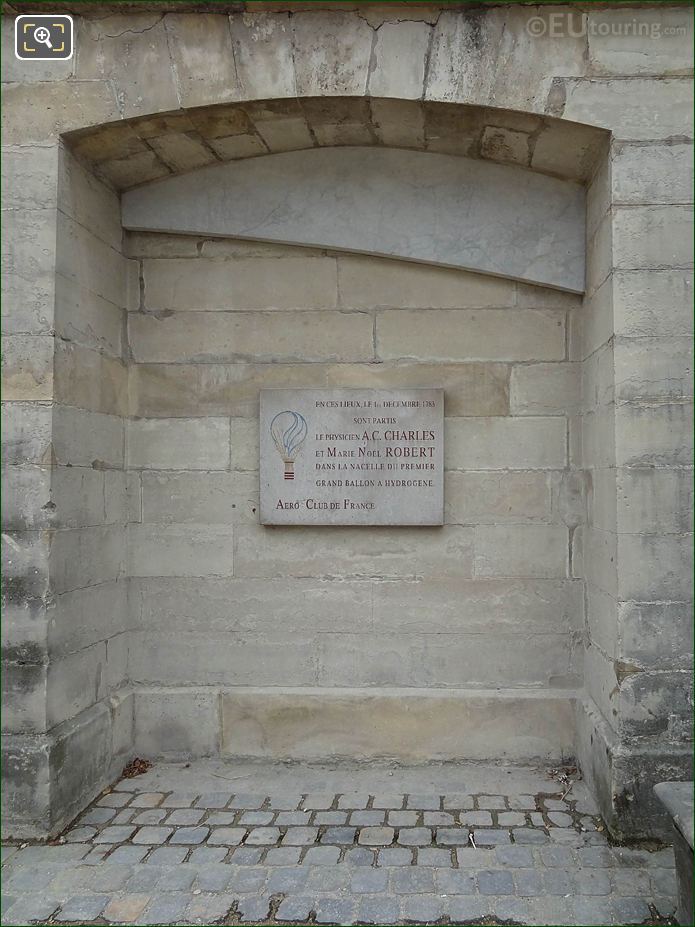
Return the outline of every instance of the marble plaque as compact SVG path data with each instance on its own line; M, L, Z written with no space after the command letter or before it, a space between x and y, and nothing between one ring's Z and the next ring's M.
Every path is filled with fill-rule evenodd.
M272 525L439 525L443 523L443 389L267 389L260 392L260 476L261 524Z

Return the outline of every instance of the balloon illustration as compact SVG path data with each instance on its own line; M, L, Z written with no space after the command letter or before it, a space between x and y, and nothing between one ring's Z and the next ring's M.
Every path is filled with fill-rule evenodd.
M271 434L276 447L284 463L284 479L289 480L294 479L294 462L300 451L308 433L307 423L303 416L296 412L287 410L279 413L273 419L270 426Z

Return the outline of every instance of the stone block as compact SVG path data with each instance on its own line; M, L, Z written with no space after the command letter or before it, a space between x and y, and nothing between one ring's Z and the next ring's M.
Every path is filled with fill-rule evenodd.
M132 749L140 755L161 756L172 759L215 755L219 748L217 696L208 690L191 688L178 690L174 689L140 688L135 691L135 737Z
M691 663L693 647L693 617L691 604L686 602L674 603L646 603L624 602L618 605L619 646L618 657L625 662L656 669L685 667ZM669 634L663 633L666 627Z
M609 468L615 465L616 434L615 421L615 411L613 406L606 406L587 413L582 417L581 428L582 461L587 468Z
M181 132L148 139L148 142L157 154L161 161L174 172L178 172L197 169L217 162L213 152L196 137Z
M233 684L240 686L256 685L281 686L293 685L308 686L316 684L316 659L312 637L275 634L272 638L255 634L226 633L208 634L201 639L200 633L179 632L178 641L172 640L170 632L159 631L150 633L136 633L131 644L131 674L134 679L146 684L181 686ZM181 660L182 647L187 653L186 661Z
M419 101L415 101L373 98L369 102L372 121L377 138L383 145L408 148L420 149L424 148L424 111Z
M684 270L657 270L651 269L614 273L613 308L616 333L627 337L644 337L649 336L672 337L690 335L692 323L693 283L692 272Z
M120 307L125 307L126 299L126 272L127 262L120 253L96 235L63 213L58 211L57 220L57 240L55 266L56 272L78 285Z
M253 472L238 472L229 473L204 471L188 472L144 472L142 474L142 520L147 523L172 524L195 523L228 525L242 521L258 522L259 493L257 473Z
M296 95L291 18L288 12L278 12L270 17L264 10L256 12L232 13L229 18L235 64L244 99L256 100L292 98Z
M55 400L66 405L112 415L122 416L127 414L128 398L128 373L126 365L119 359L109 357L98 351L56 339L54 368L55 386Z
M95 348L106 353L120 358L124 320L124 311L121 305L117 305L93 293L78 281L61 275L55 275L55 324L56 334L67 341Z
M688 403L667 403L649 404L626 403L617 407L615 413L616 447L616 459L619 465L630 466L652 466L667 467L693 464L692 404Z
M129 525L128 536L129 576L228 576L232 574L233 551L231 527L196 525Z
M260 388L311 388L350 387L397 388L430 387L433 382L440 383L445 391L445 413L451 415L479 416L506 415L509 410L508 380L509 368L503 364L427 364L423 363L335 364L276 364L137 364L130 371L132 413L141 416L233 415L256 418L258 414L258 396Z
M48 669L47 664L39 662L15 662L12 658L17 652L7 648L3 654L2 675L2 686L3 710L2 729L4 734L35 734L47 730L46 703L46 681ZM41 654L35 653L35 657L41 658Z
M184 259L144 260L143 265L145 306L148 310L185 311L216 310L328 309L335 308L337 299L337 274L335 258L294 257L282 259L280 264L276 258L233 258L226 260L201 258L192 261Z
M581 405L580 380L580 372L579 365L575 363L564 363L560 364L540 364L516 365L512 367L510 383L510 409L512 415L563 415L578 411Z
M346 13L334 11L296 12L291 19L296 81L296 94L301 97L322 96L365 96L372 50L373 31L365 20Z
M693 549L691 536L619 535L617 548L620 567L618 577L620 599L641 602L688 601L693 593Z
M618 337L614 342L616 401L676 401L693 398L693 346L690 338L649 338L629 339Z
M112 86L106 81L97 79L31 83L10 83L5 85L3 115L3 141L5 145L28 145L46 143L55 144L59 135L68 131L120 119L117 98Z
M4 401L50 401L53 397L54 386L53 381L53 360L54 338L46 335L16 335L2 337L2 392Z
M141 153L123 158L117 158L100 162L96 169L98 175L119 190L170 176L170 171L154 151L149 149Z
M257 135L234 135L226 138L214 138L209 141L210 146L222 161L241 159L267 154L267 148Z
M171 59L180 106L188 108L240 99L241 91L235 56L227 16L196 12L195 13L167 14L165 21L165 31L171 47ZM163 60L168 61L167 51L162 51ZM165 76L169 78L168 69L164 68ZM173 106L158 109L173 109L177 107Z
M113 581L95 586L89 586L56 595L55 619L49 626L48 640L51 654L57 657L63 656L125 631L129 622L128 607L126 599L126 583L122 581Z
M520 471L499 472L453 471L445 472L445 521L449 524L486 524L538 522L547 521L551 519L551 485L550 474L542 471Z
M54 316L57 214L55 209L44 208L7 211L2 232L2 262L3 334L49 334L53 330Z
M230 468L235 471L242 470L256 470L259 462L259 428L257 420L251 419L232 418L230 422L231 428L231 441Z
M289 633L331 631L368 630L372 625L371 598L371 582L365 581L294 579L253 579L175 578L162 579L151 578L131 581L134 604L144 626L150 629L191 631L203 625L209 632L240 631L271 634L279 624Z
M534 143L530 142L531 154L530 165L532 169L586 183L602 153L603 146L607 144L607 140L597 135L595 131L589 132L587 126L563 121L554 121L542 128Z
M300 689L278 692L270 688L226 691L222 697L222 754L240 757L310 759L391 757L407 762L455 758L465 755L470 758L553 756L572 745L572 712L570 699L537 692L532 696L492 694L472 691L446 693L413 689L394 692L346 690L336 692Z
M671 8L650 9L641 9L637 24L630 9L603 9L589 12L587 19L588 51L590 69L592 74L617 76L647 74L661 78L673 75L684 75L692 73L692 15L687 9Z
M656 468L630 468L617 470L618 523L621 533L640 534L684 534L693 531L693 491L691 474L688 470Z
M61 405L54 408L53 449L56 463L71 466L86 466L96 468L122 468L124 448L124 424L122 418L112 415L108 415Z
M357 686L362 687L387 686L423 686L428 684L432 676L421 633L397 635L364 632L358 633L325 633L317 635L315 644L317 684L321 686Z
M44 738L27 735L8 735L3 737L2 754L2 784L3 838L14 837L21 839L46 834L50 827L50 776L48 754L44 747Z
M116 194L81 164L65 146L61 145L59 152L57 180L58 209L119 253L122 246L123 231L120 218L120 203Z
M422 667L419 677L424 685L457 689L467 686L551 687L568 690L581 686L582 672L581 653L576 646L576 638L566 633L544 633L543 648L539 650L537 637L513 633L491 636L483 635L449 634L427 635L423 641ZM504 755L504 748L498 744L500 755Z
M136 362L250 362L367 361L373 359L373 320L368 314L359 312L315 311L209 313L205 312L179 313L162 319L132 312L129 324L132 351Z
M581 618L582 582L567 580L478 579L474 580L452 578L428 581L420 579L412 582L378 580L374 582L372 591L374 624L381 630L397 634L405 632L435 634L454 633L486 634L494 627L497 632L535 634L577 630Z
M229 468L230 443L229 420L220 418L193 418L189 419L145 419L128 422L128 459L130 467L146 469L197 470L223 470Z
M566 576L568 563L568 537L566 528L558 526L516 525L488 525L475 527L475 576L535 576L549 578Z
M54 504L52 523L59 527L79 528L109 524L126 523L125 501L125 474L119 470L109 470L80 467L66 467L60 466L55 468L52 479L52 500Z
M2 406L2 430L3 462L7 465L25 465L29 464L46 465L51 463L51 439L53 411L49 405L37 405L30 403L9 403Z
M499 162L517 164L525 167L529 165L530 155L530 136L526 133L511 129L492 126L486 126L481 137L481 157Z
M611 532L585 526L583 548L584 575L588 582L596 586L610 597L617 598L617 579L616 575L617 551L617 536Z
M565 355L564 316L541 311L517 309L513 311L499 310L472 311L464 310L428 310L418 311L398 309L380 312L377 317L376 348L378 356L383 359L409 358L430 361L505 361L562 360Z
M76 78L91 82L104 82L113 88L114 96L119 100L121 118L128 118L154 112L164 112L177 109L181 103L174 77L174 64L169 53L167 27L158 13L126 13L109 16L108 23L84 18L77 20L76 43L80 51L76 66ZM80 127L96 124L107 120L96 119L80 123ZM186 73L177 74L179 88L185 81Z
M511 109L542 113L556 74L585 74L584 45L579 11L572 12L567 31L555 36L549 28L552 11L540 10L538 18L544 21L545 31L540 38L533 36L527 25L531 14L527 9L511 7L485 10L482 16L473 19L462 17L455 10L445 10L438 20L435 28L424 95L425 99L488 105L494 105L501 100ZM498 67L490 67L490 61L498 61Z
M3 530L22 531L49 527L53 522L53 514L50 507L45 507L51 500L51 476L50 469L33 466L15 466L9 465L2 468L2 526Z
M256 120L255 125L265 144L271 153L295 150L314 147L315 143L305 119L301 115L284 119L279 118Z
M41 209L56 201L58 174L59 146L32 146L28 148L22 145L3 147L2 154L4 167L1 180L2 202L5 209ZM3 20L3 38L8 21ZM14 50L10 51L14 59Z
M516 284L512 281L462 270L424 265L371 256L339 255L338 270L340 305L345 308L417 308L438 309L497 308L515 305Z
M368 78L367 91L370 96L418 100L422 97L426 64L432 33L431 25L423 22L404 21L400 22L383 22L376 33L376 41L371 55L373 63L370 67Z
M235 575L252 577L315 576L369 577L374 575L374 556L378 550L379 576L416 577L470 576L472 567L472 529L454 526L427 528L372 528L346 533L343 529L326 527L297 531L294 527L268 529L260 526L240 524L236 530Z
M656 206L614 207L612 235L614 267L622 270L639 269L647 267L692 267L693 257L692 237L693 211L692 206Z
M445 420L445 469L451 470L486 469L492 470L511 469L563 469L566 464L566 421L560 417L529 417L515 418L462 418Z
M62 529L56 532L51 547L50 562L52 583L56 592L61 593L88 586L115 580L124 575L125 567L125 531L123 526L111 525L101 527Z
M692 138L692 86L690 80L677 78L653 80L647 78L630 77L617 79L575 79L563 81L565 103L562 113L563 119L609 128L618 140L659 140L686 135Z
M48 669L44 696L46 704L46 716L49 729L58 724L75 717L101 700L106 694L107 675L106 671L107 651L105 643L101 642L51 661Z
M113 705L100 702L60 725L52 733L52 742L50 752L52 801L52 834L61 832L66 826L108 783L112 782L123 767L124 755L115 753L113 735L120 711ZM125 701L121 706L126 710Z
M622 144L618 143L613 151L611 168L613 201L617 204L644 205L693 203L693 181L689 166L690 145L684 144L642 145Z

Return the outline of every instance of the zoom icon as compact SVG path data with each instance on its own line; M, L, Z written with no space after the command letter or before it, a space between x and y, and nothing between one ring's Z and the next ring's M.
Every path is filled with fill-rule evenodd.
M27 61L66 60L73 57L73 21L71 16L59 14L51 15L19 15L15 21L15 54L18 59Z

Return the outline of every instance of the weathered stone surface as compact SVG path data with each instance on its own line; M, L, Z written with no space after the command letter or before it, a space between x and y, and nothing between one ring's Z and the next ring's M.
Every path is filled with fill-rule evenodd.
M563 577L567 574L567 530L559 527L525 525L527 526L478 526L475 530L475 558L474 571L477 576L503 576L518 575L522 576Z
M445 475L445 521L452 524L468 524L547 521L551 516L551 487L548 475L540 471L499 472L451 471Z
M197 12L166 16L165 29L171 48L171 65L179 104L187 108L208 104L213 99L219 103L241 98L228 17ZM158 106L158 110L173 109L177 107ZM162 50L163 60L168 64L168 55Z
M461 270L400 262L378 257L339 255L338 263L340 306L347 308L419 308L436 309L495 308L515 305L516 286L514 282Z
M228 420L217 418L137 420L128 423L128 464L134 468L183 470L224 470L229 467L230 433Z
M529 417L520 418L476 419L459 418L446 420L447 429L445 437L445 469L562 469L566 463L566 428L564 417Z
M397 532L381 527L348 534L336 527L307 530L298 533L289 526L268 531L261 526L240 524L236 531L237 541L236 576L344 576L363 577L372 575L374 546L379 543L380 575L415 576L470 575L472 552L472 530L448 525L443 528L404 528Z
M184 690L148 688L136 690L135 699L135 735L133 749L141 753L155 751L160 754L176 758L194 755L203 756L217 752L219 724L217 716L217 700L213 694L204 689L199 690L188 688Z
M224 261L201 258L194 260L157 260L144 262L143 271L145 280L144 303L147 310L217 310L326 309L335 308L337 299L337 272L335 258L299 258L287 258L279 266L276 259L253 258Z
M561 743L571 744L571 702L563 697L534 697L474 695L466 701L468 710L462 723L461 696L401 691L397 694L345 692L335 694L298 692L275 694L270 689L251 692L226 692L222 699L222 749L224 754L239 756L269 756L306 759L347 756L367 758L391 756L410 760L457 757L463 750L472 758L482 758L490 751L490 730L493 725L503 737L505 755L512 757L521 750L525 756L551 756ZM298 710L291 717L286 713L287 698ZM369 725L360 721L368 716L371 720Z
M107 467L121 468L123 464L124 442L124 423L120 417L59 405L54 410L53 449L56 463L74 466Z
M483 361L544 360L562 360L565 355L564 318L554 313L521 309L510 312L499 310L474 311L470 310L426 310L418 311L398 309L380 312L377 317L377 355L386 360L399 358L447 361L452 362L467 360Z
M17 335L2 337L2 385L3 399L13 401L44 401L53 399L53 362L54 340L51 336L37 335Z
M425 71L432 31L431 27L425 23L411 21L402 23L382 23L376 34L376 41L371 55L373 62L369 72L367 90L370 96L395 97L406 99L420 99L423 91Z
M133 576L223 576L232 574L232 528L200 526L163 525L132 525L128 532L129 574Z
M587 21L589 60L591 72L599 75L650 74L663 76L692 74L692 51L690 40L692 33L692 16L690 10L664 7L657 10L646 8L640 10L638 29L629 29L628 10L614 9L604 9L590 12Z
M138 313L130 313L129 328L136 361L167 362L295 361L364 361L373 359L373 319L364 313L327 312L318 310L298 312L177 313L162 319Z
M610 129L619 140L660 140L675 136L692 136L692 83L687 79L668 79L652 80L637 77L616 79L566 80L563 89L566 101L562 113L564 118Z
M105 21L79 18L76 32L76 43L79 49L76 66L76 79L108 84L118 97L122 115L129 117L154 112L175 110L180 103L167 44L167 32L162 17L151 13L110 15ZM83 121L79 126L91 124Z
M138 364L130 369L131 412L137 416L170 417L206 414L216 416L228 414L256 419L258 412L258 397L260 388L320 388L341 387L384 388L430 387L435 381L445 390L445 410L448 415L483 416L506 415L509 409L508 383L509 369L506 365L491 363L434 364L412 363L334 364L313 363L309 364Z

